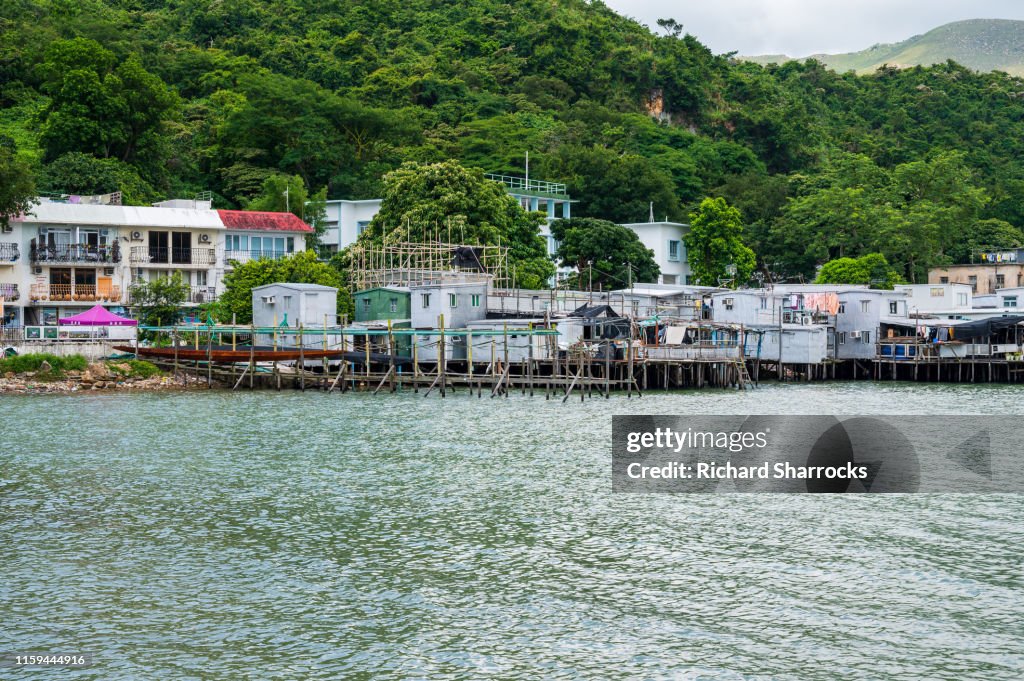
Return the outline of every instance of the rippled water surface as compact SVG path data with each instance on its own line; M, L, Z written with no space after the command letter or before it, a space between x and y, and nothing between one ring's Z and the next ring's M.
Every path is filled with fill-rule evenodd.
M809 496L771 495L613 495L610 491L610 415L618 413L1022 414L1022 390L1016 387L846 384L766 386L750 393L707 391L563 403L516 395L500 400L412 395L376 396L289 392L0 396L0 649L93 653L94 667L82 670L3 670L0 678L152 679L531 678L814 679L850 678L1017 679L1024 677L1024 498L1010 495Z

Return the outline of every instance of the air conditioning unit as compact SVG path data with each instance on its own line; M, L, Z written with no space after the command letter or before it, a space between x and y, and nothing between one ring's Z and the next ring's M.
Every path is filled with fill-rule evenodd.
M104 270L104 276L112 276L114 273L114 268L112 267L105 267Z
M850 337L854 339L858 339L861 338L862 332L860 331L851 331L850 333Z
M198 239L200 243L204 243L205 244L210 242L210 236L207 234L200 234Z
M136 241L141 241L143 240L143 236L141 231L133 231L131 234L131 240Z
M43 269L44 268L36 266L38 267L34 267L33 272L34 274L39 275L43 273Z
M261 299L264 304L272 305L275 304L275 297L273 296L261 296Z
M810 317L804 316L802 317L801 318L801 325L810 325L812 321Z

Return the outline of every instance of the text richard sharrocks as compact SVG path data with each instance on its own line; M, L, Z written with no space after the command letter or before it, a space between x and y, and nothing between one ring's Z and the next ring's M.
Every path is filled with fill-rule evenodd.
M796 466L788 462L765 462L753 465L736 465L729 461L723 463L705 462L687 463L672 461L653 466L635 462L628 464L626 472L630 478L669 479L833 479L864 480L868 475L868 467L849 461L830 466ZM657 428L652 431L628 432L626 451L635 455L645 449L668 450L678 453L684 449L717 449L736 453L751 449L767 448L770 429L756 432L674 430L670 428Z

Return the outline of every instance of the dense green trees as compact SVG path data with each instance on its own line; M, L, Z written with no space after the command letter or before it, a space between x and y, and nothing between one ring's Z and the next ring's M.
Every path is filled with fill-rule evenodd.
M35 190L29 165L18 157L14 142L8 138L0 137L0 226L7 227L10 219L26 212L32 208Z
M522 174L524 154L531 152L532 176L568 184L576 215L625 222L645 220L652 202L657 218L684 219L708 196L721 197L739 210L745 240L774 280L809 278L827 261L879 252L909 281L920 281L929 266L967 258L978 249L1020 243L1024 219L1024 103L1020 79L1001 73L975 73L952 63L925 68L885 68L867 76L833 72L813 60L766 67L715 55L670 19L652 31L588 0L446 3L422 1L324 4L316 0L249 0L157 2L20 0L0 6L5 39L0 47L0 134L16 141L17 155L44 191L96 192L120 189L131 204L211 190L219 207L265 206L270 178L299 178L308 192L333 198L381 196L384 176L409 160L427 165L452 159L486 171ZM519 239L518 267L525 278L541 278L550 265L536 257L531 239Z
M898 273L890 267L884 256L879 253L873 253L857 258L839 258L828 262L822 266L816 279L816 283L825 284L850 284L867 285L873 288L892 289L895 284L901 283L902 279Z
M911 282L926 280L927 268L952 262L954 257L963 258L977 241L980 225L985 224L994 240L1005 243L1014 237L982 220L983 210L989 200L985 190L975 185L972 170L965 164L963 154L943 152L924 160L900 164L890 171L879 166L864 155L845 155L829 165L821 175L805 184L783 210L774 227L776 252L788 272L810 276L817 266L833 258L857 257L876 251L901 269L901 274Z
M527 213L500 183L486 179L480 169L468 169L452 161L427 165L408 163L385 176L381 208L361 237L362 241L377 243L405 241L454 243L468 245L492 245L509 248L509 266L516 284L524 288L540 288L554 273L554 266L546 254L546 245L538 231L544 217L541 213Z
M654 259L654 254L641 243L635 232L618 224L609 221L590 218L573 218L553 221L550 232L559 243L557 254L563 266L576 268L578 272L571 276L568 287L583 290L599 290L625 288L636 282L657 282L660 270Z
M728 205L721 197L702 201L697 211L691 214L691 230L685 237L690 267L697 282L701 285L718 286L728 281L733 288L748 283L756 265L755 253L743 243L743 227L739 210Z

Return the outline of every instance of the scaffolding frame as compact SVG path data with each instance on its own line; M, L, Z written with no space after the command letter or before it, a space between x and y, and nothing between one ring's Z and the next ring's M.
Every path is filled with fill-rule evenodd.
M443 283L447 281L474 282L489 282L496 286L512 286L508 264L508 247L496 245L469 245L433 241L429 242L402 242L382 245L356 244L351 249L350 290L357 291L383 287L404 287Z

